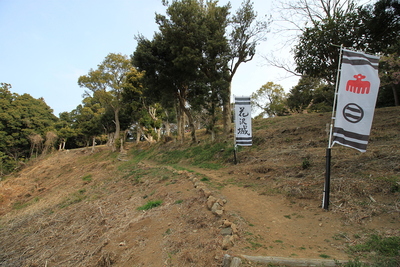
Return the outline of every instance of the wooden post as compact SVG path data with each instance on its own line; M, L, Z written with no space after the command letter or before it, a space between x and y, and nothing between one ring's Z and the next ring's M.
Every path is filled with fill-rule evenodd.
M237 146L235 143L234 148L234 163L236 166L238 162L237 161Z
M330 185L330 176L331 158L331 148L327 148L326 151L326 164L325 181L323 195L323 207L325 210L329 210L329 203Z

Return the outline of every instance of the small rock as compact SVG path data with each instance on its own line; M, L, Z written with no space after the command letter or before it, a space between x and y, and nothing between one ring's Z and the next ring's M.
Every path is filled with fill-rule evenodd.
M231 262L231 263L229 267L240 267L242 263L241 259L237 257L234 257Z
M214 204L215 202L216 204L217 199L215 197L211 196L209 196L207 200L207 207L210 211L211 210Z
M223 214L223 210L217 210L213 213L218 216L222 216Z
M224 237L222 244L222 248L223 250L227 250L231 248L232 246L233 248L234 242L234 237L229 235L228 235Z
M221 235L227 236L225 235L232 235L232 229L230 228L224 228L220 231Z
M238 230L236 225L232 223L231 227L232 231L234 234L238 234Z
M223 262L222 267L230 267L232 259L232 257L230 255L226 254L225 253L223 260Z
M211 191L207 189L204 189L203 192L204 195L207 199L210 195L211 197Z
M215 215L221 216L223 213L223 207L217 202L215 202L212 207L211 210Z
M232 224L233 223L225 219L224 221L223 219L223 227L230 227Z
M223 207L217 202L215 202L212 207L211 210L212 212L216 212L215 211L220 209Z
M224 200L218 199L217 202L222 206L224 206L225 202L224 204Z

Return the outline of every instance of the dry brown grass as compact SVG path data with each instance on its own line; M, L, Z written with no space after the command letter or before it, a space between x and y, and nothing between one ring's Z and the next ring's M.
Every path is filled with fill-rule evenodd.
M399 182L400 164L400 108L377 109L367 153L363 153L335 145L332 151L332 174L331 213L324 213L320 207L325 167L325 150L328 141L326 129L330 114L305 114L253 121L254 145L243 149L238 153L239 165L232 165L232 159L225 160L225 167L220 170L206 170L184 165L196 173L177 172L171 167L159 166L153 162L130 163L118 161L118 155L100 147L93 155L84 149L57 153L29 164L24 169L0 182L0 266L219 266L225 253L247 253L289 256L293 254L311 258L322 253L343 257L345 245L361 242L371 228L385 235L399 235L400 209L400 186ZM222 237L220 233L221 219L210 213L205 206L205 200L186 176L195 175L210 177L209 186L214 193L226 197L228 201L225 217L236 223L240 229L240 239L230 251L221 250ZM146 211L138 211L137 207L144 205L148 200L163 199L162 206ZM159 147L157 151L187 148L193 145L170 142ZM362 236L357 240L348 234L343 240L332 240L332 235L347 231ZM207 135L200 131L201 144L209 142ZM329 245L318 247L325 239L331 239ZM249 249L250 243L262 246L256 250ZM144 143L134 149L145 149L149 146ZM335 227L325 229L324 226L334 223ZM284 240L280 246L273 240Z

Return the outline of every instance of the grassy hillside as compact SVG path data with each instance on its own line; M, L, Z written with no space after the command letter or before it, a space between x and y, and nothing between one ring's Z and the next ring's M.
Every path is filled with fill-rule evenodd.
M377 109L366 154L335 145L332 150L332 182L330 213L322 212L321 205L325 166L325 151L328 141L326 124L330 122L330 114L304 114L253 121L253 146L239 148L237 165L233 165L233 142L211 142L205 131L199 131L200 144L173 142L150 145L146 143L130 144L124 153L112 153L105 147L99 147L94 154L85 149L58 152L30 163L17 173L0 179L0 266L219 266L225 253L300 257L356 257L394 265L400 262L398 249L400 234L400 140L400 108ZM206 209L206 197L193 186L193 177L202 182L217 196L227 201L223 218L214 215ZM234 247L227 250L222 249L221 221L224 217L238 225L239 233ZM278 217L272 221L262 212L245 213L254 207L268 203L272 203L269 211ZM319 231L309 237L303 233L313 230L314 220L319 224ZM242 205L233 205L239 197L252 200ZM272 238L262 225L269 222L268 229L275 229ZM371 248L373 241L386 249ZM338 222L329 229L320 226ZM282 220L281 228L273 222ZM296 232L303 224L305 229ZM292 238L287 237L288 228ZM319 248L321 242L328 244Z
M210 143L208 136L204 136L200 145L183 145L179 143L168 143L148 149L136 150L133 154L146 158L150 158L161 163L170 164L184 163L201 167L215 169L228 167L235 173L242 177L237 181L251 187L263 194L274 192L283 193L289 197L322 200L321 193L323 189L326 159L325 155L328 144L328 131L331 113L323 114L302 114L285 117L253 120L253 147L239 147L238 158L239 162L238 166L233 166L233 143ZM342 213L350 220L358 221L378 213L385 213L398 211L400 184L400 107L377 109L366 154L356 150L338 145L332 147L331 180L331 210Z

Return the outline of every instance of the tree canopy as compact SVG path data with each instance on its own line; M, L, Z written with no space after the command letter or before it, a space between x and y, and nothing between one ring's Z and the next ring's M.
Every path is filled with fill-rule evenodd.
M288 113L286 106L286 95L282 86L275 84L272 82L268 82L259 89L251 95L251 103L253 111L261 110L259 116L263 117L267 117L282 116Z
M10 91L12 85L4 83L0 83L0 149L1 173L6 172L19 165L20 161L23 161L31 156L31 144L33 144L34 136L38 137L34 140L38 140L36 149L42 148L42 142L46 140L46 133L55 131L54 124L58 121L57 117L53 115L53 111L45 102L43 98L36 99L28 94L19 95Z
M374 5L356 6L354 2L340 1L332 1L320 1L320 9L327 11L321 15L314 18L308 13L306 13L312 23L308 26L304 27L299 37L297 45L294 48L294 57L296 65L296 71L304 76L319 79L326 85L324 90L333 90L337 72L340 52L339 46L343 46L351 49L365 51L372 54L378 54L383 55L380 68L382 73L387 73L383 76L383 82L378 99L378 105L387 105L387 98L395 100L389 102L398 104L398 95L399 87L394 81L388 73L390 69L397 70L393 64L396 60L400 46L398 36L400 36L400 6L397 0L379 0ZM311 6L307 5L308 1L299 1L304 5L302 11L311 10ZM313 105L320 103L317 98L313 98ZM388 57L393 57L393 60L387 61ZM387 68L391 63L394 68ZM326 102L327 97L320 98ZM393 95L388 94L389 90ZM321 96L326 94L324 93L318 95ZM328 8L331 4L336 4ZM324 108L317 110L326 110ZM296 91L297 94L301 91ZM289 99L294 99L289 96Z
M115 132L113 136L109 135L110 146L112 146L115 151L116 147L116 142L114 141L120 138L121 125L120 127L120 112L123 107L123 103L122 99L123 89L127 86L127 75L132 67L128 58L128 57L121 54L109 53L96 70L91 69L87 75L79 77L78 82L79 86L89 89L92 92L86 91L87 95L93 94L93 97L97 98L103 106L111 108L114 115L113 119L115 124Z
M167 8L166 15L156 14L156 21L159 26L159 30L150 41L142 36L137 36L138 44L132 58L132 63L140 70L146 72L145 83L149 90L155 95L161 96L160 102L164 105L173 103L177 110L179 130L180 135L183 139L184 114L188 119L193 141L196 141L196 130L193 112L207 112L211 118L207 123L212 130L217 117L216 112L222 104L225 133L229 132L231 125L230 85L233 77L241 63L247 62L253 59L258 42L263 39L268 23L264 21L256 21L257 15L253 8L252 3L248 0L243 1L241 8L233 15L229 16L230 5L218 6L218 1L181 0L183 1L172 1ZM228 28L232 31L227 33Z

